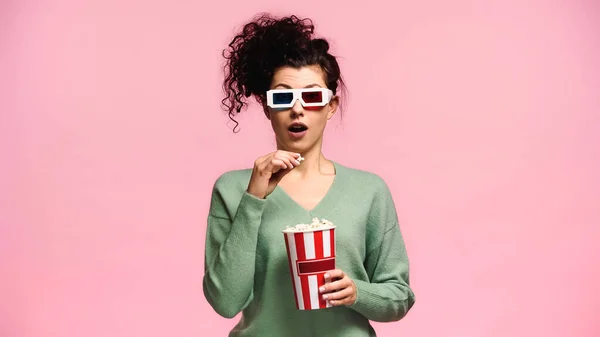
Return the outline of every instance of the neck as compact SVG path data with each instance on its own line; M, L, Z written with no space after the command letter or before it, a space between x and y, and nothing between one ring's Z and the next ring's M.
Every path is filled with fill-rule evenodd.
M290 171L290 175L302 177L310 176L316 174L324 174L331 173L329 167L331 166L328 159L326 159L322 152L322 143L318 142L315 146L305 151L300 153L305 160L291 172ZM287 149L279 145L278 148L283 150L287 150Z
M305 160L297 167L294 170L303 175L318 173L324 170L323 166L327 164L327 160L324 156L322 152L320 147L316 147L316 148L309 150L304 153L301 153Z

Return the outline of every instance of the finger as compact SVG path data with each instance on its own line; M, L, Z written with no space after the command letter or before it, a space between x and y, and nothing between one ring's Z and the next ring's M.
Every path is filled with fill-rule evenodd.
M348 287L351 286L351 281L348 280L350 279L342 279L329 283L327 283L319 289L321 293L328 293L335 292Z
M296 166L297 166L296 161L294 158L288 155L276 155L275 158L276 159L283 161L287 166L286 168L292 169L293 168Z
M272 174L271 179L271 180L277 184L282 180L282 178L290 172L293 171L290 169L280 169L279 171Z
M331 270L324 274L325 280L342 279L345 275L345 273L340 269L333 269L335 270Z
M275 152L275 155L280 155L289 156L295 159L301 157L300 153L287 151L280 150Z
M272 159L268 165L267 169L274 173L277 173L279 170L284 169L284 170L288 168L286 163L284 161L277 159Z
M329 303L333 306L351 305L355 302L355 298L353 296L349 296L339 300L330 300Z
M300 165L300 161L299 158L301 158L301 155L297 153L289 152L283 152L276 154L276 156L279 159L285 158L289 160L294 166L294 167Z
M353 292L352 288L351 287L347 287L339 291L325 294L321 297L326 300L339 300L352 296Z
M291 157L291 161L297 166L300 165L301 161L300 162L301 155L297 153L293 153L290 157Z
M283 151L279 154L286 157L290 159L290 160L298 165L301 163L300 158L302 158L301 154L300 153Z

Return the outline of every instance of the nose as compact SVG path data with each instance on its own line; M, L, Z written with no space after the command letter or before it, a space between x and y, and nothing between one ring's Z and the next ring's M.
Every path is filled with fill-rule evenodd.
M290 111L292 119L298 116L303 116L304 114L304 109L300 101L301 100L296 100Z

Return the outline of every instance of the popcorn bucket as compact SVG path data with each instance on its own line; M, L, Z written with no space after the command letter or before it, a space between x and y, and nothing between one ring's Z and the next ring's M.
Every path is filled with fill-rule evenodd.
M330 270L335 269L335 237L334 233L335 225L325 229L293 230L288 229L283 231L294 292L297 310L312 310L332 307L329 301L324 300L319 292L319 287L326 283L324 277L325 272Z

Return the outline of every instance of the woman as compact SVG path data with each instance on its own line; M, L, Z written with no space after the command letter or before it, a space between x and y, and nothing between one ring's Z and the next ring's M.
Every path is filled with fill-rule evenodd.
M343 84L338 63L328 51L329 45L325 39L312 38L314 27L309 19L301 20L294 16L279 19L263 15L248 23L229 45L224 86L228 96L223 100L231 118L245 106L247 97L254 96L261 105L272 126L277 144L277 150L256 159L253 169L230 171L219 177L214 185L208 219L205 256L204 295L216 312L229 319L242 312L242 317L229 336L289 337L298 336L376 336L368 320L386 322L400 320L414 304L414 295L409 286L408 261L391 194L385 182L375 174L346 167L326 158L321 151L325 126L341 104L337 91ZM311 222L313 218L327 219L336 225L336 268L325 275L328 281L321 291L323 298L331 303L331 308L301 311L296 308L282 230L288 225Z

